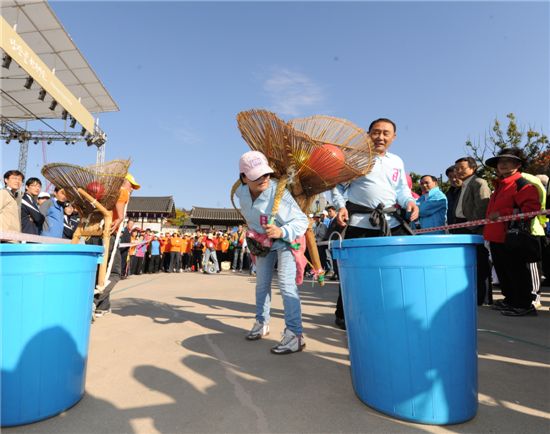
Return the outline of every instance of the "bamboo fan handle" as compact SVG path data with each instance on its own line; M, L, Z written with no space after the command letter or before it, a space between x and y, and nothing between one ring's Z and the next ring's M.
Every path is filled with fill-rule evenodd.
M234 196L236 192L236 191L242 184L241 180L239 178L233 185L231 189L230 196L231 202L234 208L243 219L243 220L247 221L246 220L243 215L240 211L236 206L234 200Z
M288 176L284 175L279 179L277 187L275 194L273 206L271 211L270 224L273 224L273 220L278 211L283 194L288 182Z
M82 188L78 188L77 191L81 195L95 207L99 210L104 217L104 223L102 239L104 250L104 261L100 264L98 274L98 288L103 289L106 282L106 272L109 259L110 235L110 231L113 218L113 212L108 210Z

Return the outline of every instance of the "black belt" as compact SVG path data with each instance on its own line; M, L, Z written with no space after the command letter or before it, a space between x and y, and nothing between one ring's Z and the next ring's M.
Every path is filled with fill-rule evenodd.
M376 208L371 208L348 201L346 203L346 208L348 211L348 216L359 213L366 214L370 214L369 221L373 226L380 228L380 236L391 236L391 230L385 217L385 214L395 217L408 233L415 235L408 223L402 216L399 209L395 206L384 208L384 206L381 202Z

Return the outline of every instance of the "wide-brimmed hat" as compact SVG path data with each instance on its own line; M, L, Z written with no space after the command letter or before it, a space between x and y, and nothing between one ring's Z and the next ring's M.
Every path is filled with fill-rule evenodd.
M508 158L510 159L517 160L518 163L523 164L524 160L520 157L511 153L503 152L502 154L492 157L486 160L485 164L490 167L495 168L497 167L498 161L501 158Z

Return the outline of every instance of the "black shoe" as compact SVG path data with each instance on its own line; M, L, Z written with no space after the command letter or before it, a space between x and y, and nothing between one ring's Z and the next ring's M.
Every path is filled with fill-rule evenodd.
M338 274L337 276L336 274L330 277L330 281L335 281L339 280Z
M531 305L530 307L526 308L519 308L509 307L508 309L504 310L501 311L501 314L505 316L538 316L537 311L535 307Z
M346 329L345 319L343 318L336 317L335 320L335 325L341 329L343 330L347 330Z
M500 310L500 311L504 310L508 310L512 307L504 300L496 300L491 307L491 309L496 310Z

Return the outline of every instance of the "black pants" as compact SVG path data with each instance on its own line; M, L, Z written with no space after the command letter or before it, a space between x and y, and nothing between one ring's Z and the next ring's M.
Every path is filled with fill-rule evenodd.
M381 232L378 230L367 229L351 226L346 228L344 239L379 237ZM344 311L343 307L341 291L341 285L339 285L339 292L338 299L336 305L335 316L339 319L345 319ZM400 225L391 229L392 236L398 236L411 235Z
M170 263L170 259L171 255L170 252L164 252L162 258L162 267L163 271L167 272L169 271Z
M203 253L202 255L202 250L194 250L193 253L193 264L195 268L195 271L200 271L198 270L202 269L202 259Z
M327 250L328 246L318 246L318 252L321 265L321 266L326 272L327 268Z
M158 273L160 268L160 255L151 255L148 262L148 272L151 273Z
M501 289L506 302L513 307L520 308L526 308L530 307L538 288L539 277L537 263L526 263L519 260L516 254L501 243L491 243L490 246L493 262L500 284Z
M191 264L190 263L190 254L188 253L184 253L182 256L182 268L185 269L189 269Z
M483 244L476 246L477 276L477 303L479 306L483 304L492 304L493 300L492 293L491 265L489 259L489 253ZM477 234L468 228L462 228L451 231L454 234L465 234L470 235ZM462 223L467 221L465 218L456 218L456 223Z

